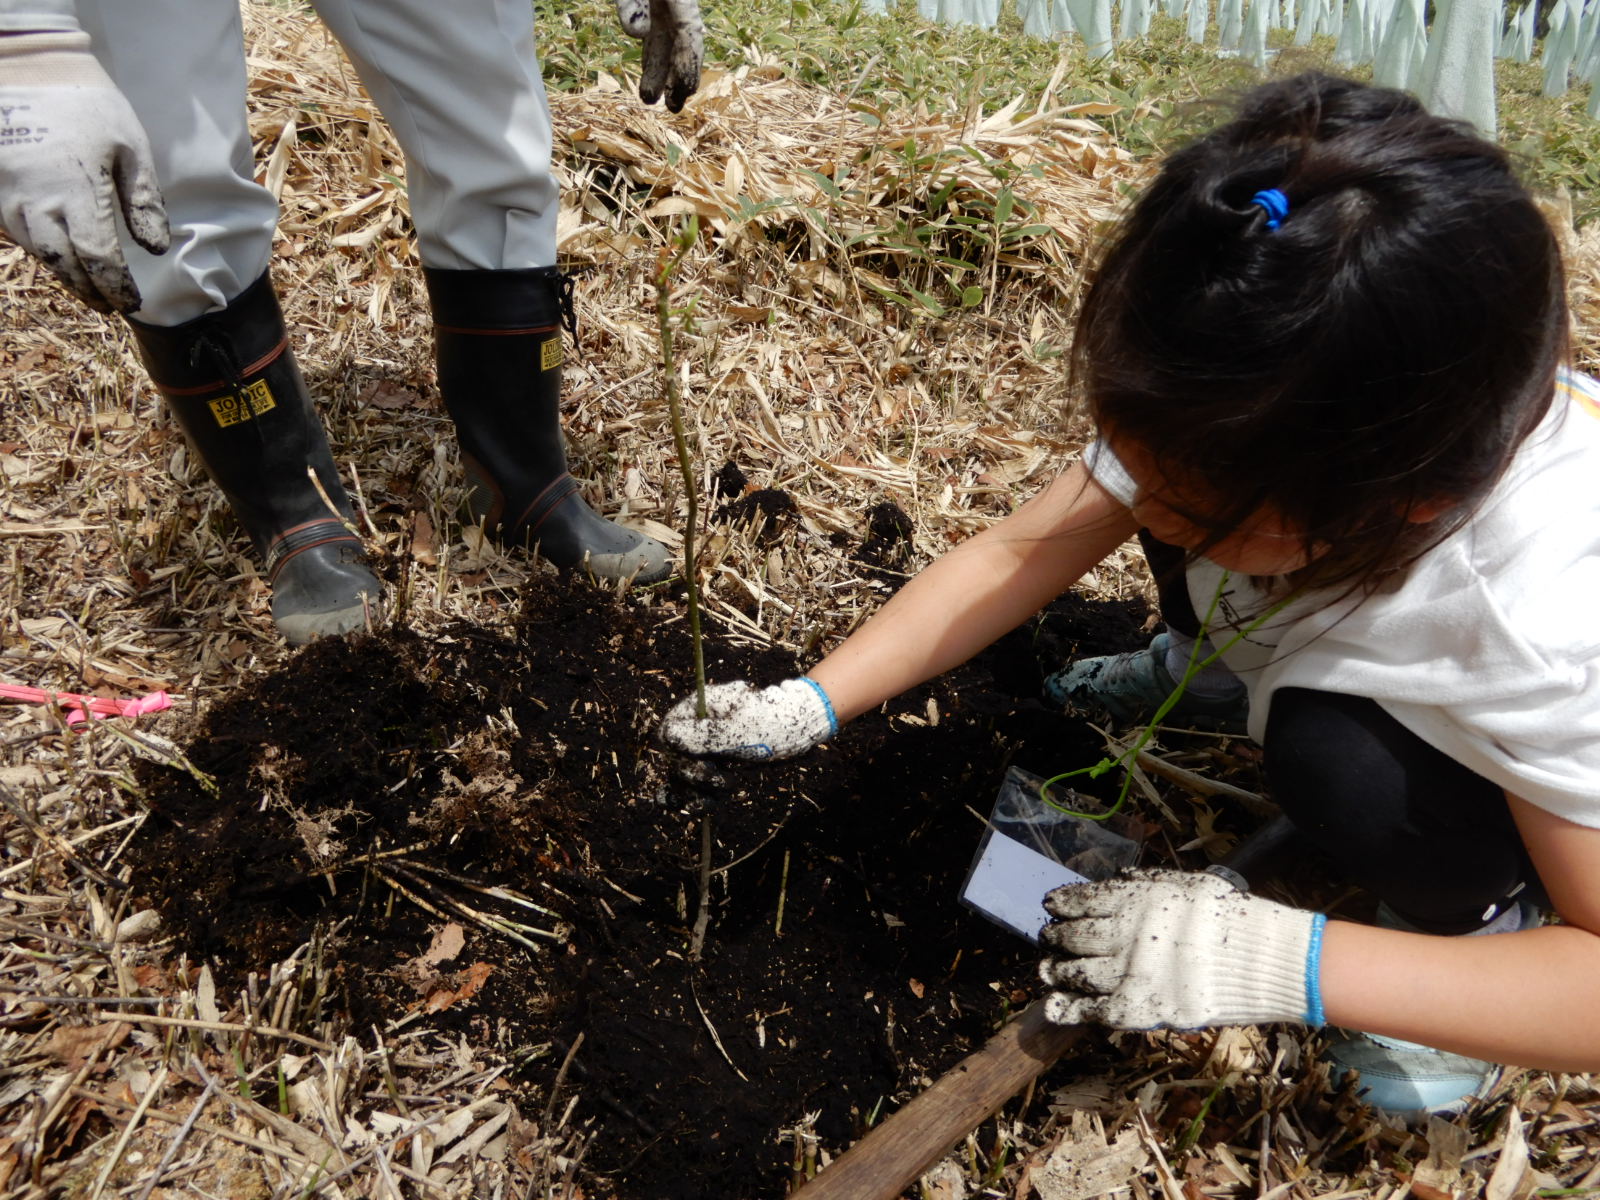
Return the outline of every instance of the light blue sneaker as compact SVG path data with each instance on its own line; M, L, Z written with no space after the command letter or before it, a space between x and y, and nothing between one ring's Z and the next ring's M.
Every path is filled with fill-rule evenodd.
M1403 1040L1357 1031L1347 1031L1324 1052L1330 1064L1330 1080L1337 1086L1353 1071L1358 1072L1356 1094L1361 1100L1386 1113L1413 1121L1431 1114L1446 1115L1462 1111L1474 1101L1488 1095L1503 1071L1499 1065ZM1542 923L1542 913L1531 903L1519 901L1513 910L1516 920L1498 920L1472 936L1533 928ZM1409 929L1413 928L1380 904L1376 924L1386 928Z
M1117 725L1131 725L1149 721L1178 685L1166 665L1170 636L1165 632L1158 634L1144 650L1081 660L1047 677L1042 688L1047 699L1058 706L1105 711ZM1248 717L1248 692L1243 682L1224 696L1197 695L1187 689L1165 718L1178 726L1243 735Z
M1327 1048L1325 1055L1330 1064L1330 1080L1338 1087L1353 1070L1358 1073L1356 1096L1382 1112L1408 1119L1419 1119L1430 1114L1446 1115L1462 1111L1473 1101L1487 1095L1500 1075L1500 1067L1489 1062L1453 1054L1420 1044L1353 1030Z

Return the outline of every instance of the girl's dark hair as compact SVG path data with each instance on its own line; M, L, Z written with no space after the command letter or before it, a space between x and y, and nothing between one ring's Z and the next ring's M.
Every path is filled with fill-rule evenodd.
M1104 251L1081 311L1072 358L1073 379L1105 436L1143 448L1182 495L1216 497L1216 507L1183 515L1212 535L1203 552L1264 504L1274 507L1322 556L1289 581L1299 586L1369 588L1460 527L1549 408L1556 370L1566 356L1568 319L1558 242L1501 150L1462 123L1430 115L1409 94L1313 73L1263 85L1244 95L1234 119L1170 156ZM1275 230L1251 197L1267 188L1285 193L1289 211ZM1440 502L1447 511L1425 524L1405 518Z

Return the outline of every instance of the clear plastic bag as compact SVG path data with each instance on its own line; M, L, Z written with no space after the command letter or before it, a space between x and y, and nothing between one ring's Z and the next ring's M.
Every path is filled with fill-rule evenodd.
M962 888L960 901L990 920L1034 942L1047 918L1042 907L1043 896L1056 886L1106 878L1138 861L1139 843L1107 828L1105 822L1071 815L1063 809L1088 810L1094 803L1068 788L1051 787L1049 794L1055 806L1040 797L1041 778L1013 766L1007 771L991 811L989 821Z

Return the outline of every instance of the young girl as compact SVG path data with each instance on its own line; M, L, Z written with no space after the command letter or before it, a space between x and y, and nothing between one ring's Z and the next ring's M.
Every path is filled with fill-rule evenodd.
M663 738L688 753L785 758L826 739L842 722L961 662L1032 615L1136 532L1148 548L1169 629L1148 652L1079 664L1051 681L1054 695L1146 718L1173 688L1197 638L1223 646L1227 669L1195 679L1176 713L1216 717L1248 706L1249 734L1263 745L1271 793L1307 838L1382 902L1376 927L1334 920L1235 892L1213 875L1147 870L1051 892L1043 969L1052 1019L1138 1029L1290 1021L1355 1029L1330 1048L1338 1072L1356 1068L1371 1102L1395 1112L1447 1111L1484 1090L1498 1062L1568 1072L1600 1071L1600 631L1586 613L1600 586L1600 387L1566 369L1568 317L1557 242L1498 148L1401 93L1308 74L1251 91L1233 120L1169 158L1101 259L1078 323L1072 370L1100 432L1081 461L1006 519L934 562L808 675L761 691L739 682L711 689L706 721L685 701L663 721ZM1554 908L1561 922L1544 926L1530 896Z

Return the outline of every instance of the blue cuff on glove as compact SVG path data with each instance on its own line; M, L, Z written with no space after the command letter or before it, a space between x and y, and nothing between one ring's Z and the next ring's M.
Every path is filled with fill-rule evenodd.
M1323 944L1323 935L1327 920L1326 915L1318 913L1313 918L1305 968L1307 1007L1305 1022L1313 1028L1320 1028L1326 1023L1320 984L1320 962Z
M830 737L837 735L839 728L839 723L830 699L822 686L808 676L801 676L800 679L812 687L821 701L828 719L830 727Z

